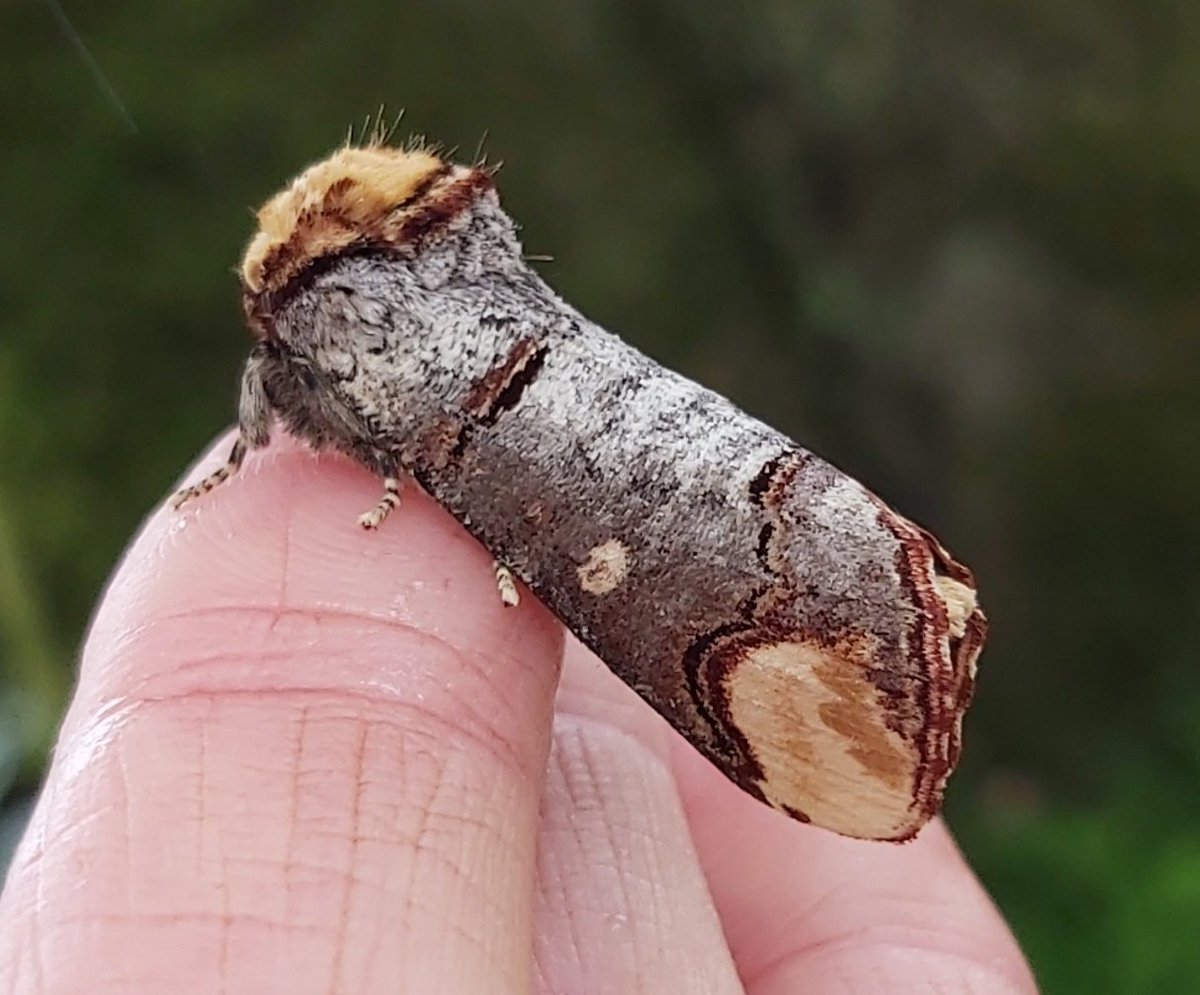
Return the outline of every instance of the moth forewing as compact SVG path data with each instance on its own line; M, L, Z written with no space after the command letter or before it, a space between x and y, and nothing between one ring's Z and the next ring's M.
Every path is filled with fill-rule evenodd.
M517 602L513 575L527 584L573 631L733 781L791 816L856 837L904 840L936 812L959 751L960 729L986 627L970 574L933 539L845 474L710 391L658 365L562 302L528 265L487 170L449 164L429 150L347 146L308 170L263 207L242 267L244 305L256 343L244 377L240 441L227 466L180 497L192 498L235 472L246 449L266 445L272 419L314 446L342 450L388 481L383 500L360 520L373 528L399 503L397 477L410 474L492 552L504 602Z

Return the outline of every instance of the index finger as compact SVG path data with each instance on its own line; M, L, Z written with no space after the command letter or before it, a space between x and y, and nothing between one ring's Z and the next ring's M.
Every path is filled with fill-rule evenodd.
M377 499L378 481L339 458L314 457L282 439L221 491L184 512L154 514L112 580L84 649L78 690L61 734L47 783L0 900L0 988L33 992L250 991L526 991L529 986L535 831L560 650L560 628L532 597L515 610L501 606L488 554L413 487L380 534L363 534L354 519Z

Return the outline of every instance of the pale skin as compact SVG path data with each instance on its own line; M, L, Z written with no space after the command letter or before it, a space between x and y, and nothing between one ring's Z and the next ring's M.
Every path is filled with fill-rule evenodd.
M313 455L281 437L218 491L179 511L157 510L127 553L98 609L44 793L0 897L0 992L35 995L188 992L637 995L927 992L1028 993L1036 988L1010 932L940 823L906 845L859 843L795 823L737 791L575 642L525 590L517 608L502 605L490 556L412 485L377 533L360 529L355 517L377 500L379 483L341 457ZM193 479L217 465L228 441L204 458Z

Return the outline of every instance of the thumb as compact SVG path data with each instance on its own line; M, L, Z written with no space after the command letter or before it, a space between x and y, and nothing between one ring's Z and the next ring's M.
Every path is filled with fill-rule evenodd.
M560 628L532 596L514 610L501 606L488 554L414 487L376 535L359 530L355 517L377 500L379 482L338 457L316 457L282 438L226 485L178 514L160 510L151 517L111 581L84 649L78 688L41 798L0 900L0 989L41 992L281 991L464 991L521 992L528 989L536 823L560 653Z

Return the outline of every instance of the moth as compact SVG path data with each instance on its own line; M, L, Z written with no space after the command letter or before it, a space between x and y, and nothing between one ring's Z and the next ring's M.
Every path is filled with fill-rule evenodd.
M318 449L340 450L382 478L384 495L358 522L373 530L400 504L401 480L414 479L493 554L502 600L516 604L518 578L615 672L739 787L793 817L857 838L910 839L937 810L960 750L961 728L986 630L972 575L930 535L847 475L719 396L658 364L580 314L555 294L524 259L514 223L500 206L492 169L454 164L421 144L395 148L379 138L346 146L307 169L262 207L239 270L245 316L254 341L241 380L237 439L225 465L175 498L178 506L210 490L238 470L249 450L267 446L274 423Z

